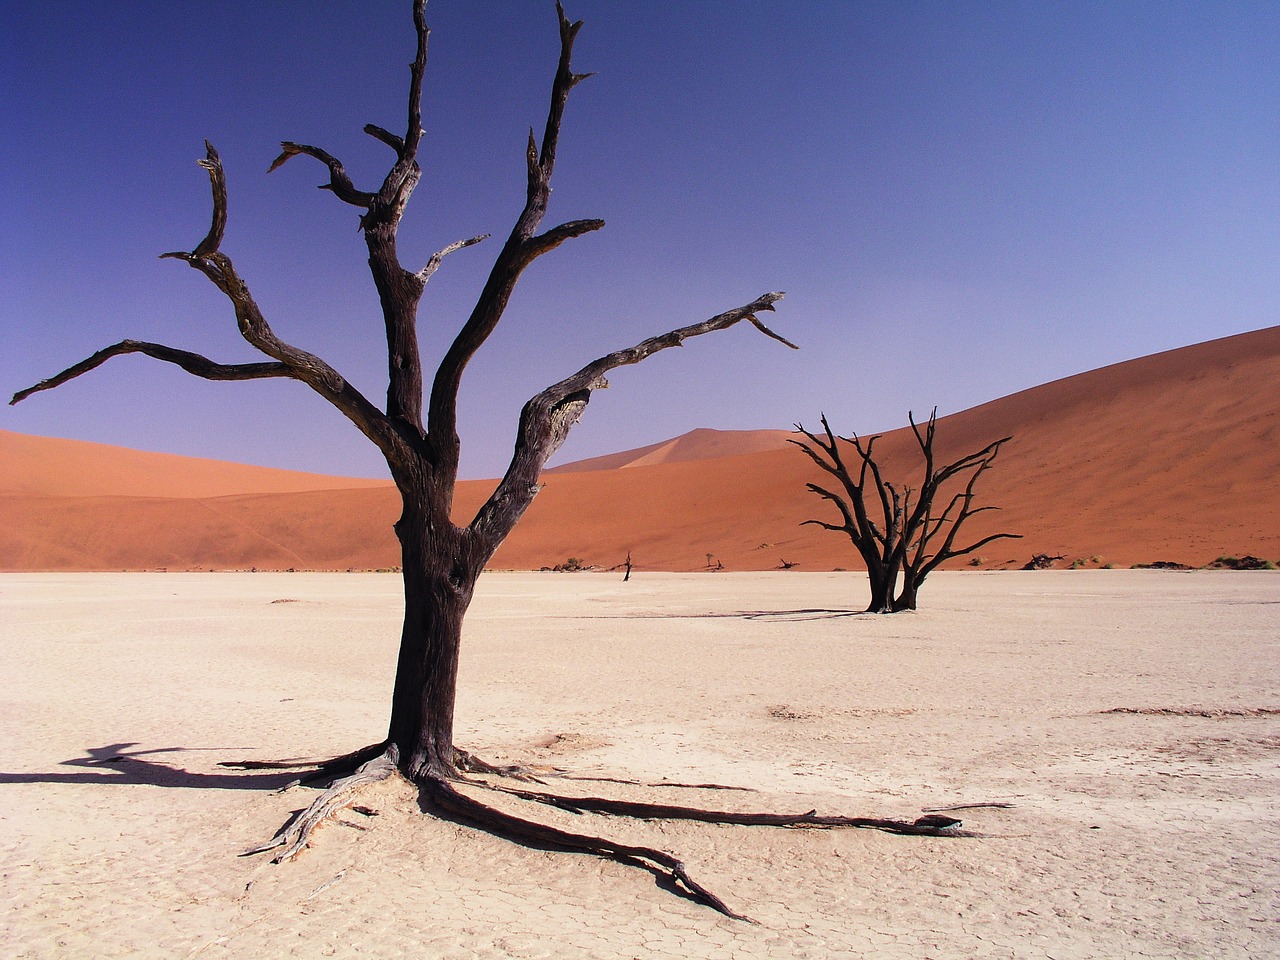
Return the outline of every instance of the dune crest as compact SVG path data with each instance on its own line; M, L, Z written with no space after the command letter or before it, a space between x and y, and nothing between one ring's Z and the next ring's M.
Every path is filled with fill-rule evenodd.
M134 450L100 443L35 436L0 430L0 496L75 497L148 497L171 498L213 497L252 493L294 493L306 491L390 486L391 480L364 479L321 475L200 458Z
M792 433L782 430L738 430L728 431L699 428L673 439L631 450L572 462L546 470L545 474L589 472L648 466L664 463L698 461L739 456L772 450L785 449Z

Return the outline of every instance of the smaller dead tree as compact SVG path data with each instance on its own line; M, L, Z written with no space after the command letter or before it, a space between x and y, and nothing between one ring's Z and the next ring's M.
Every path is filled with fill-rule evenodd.
M1035 554L1028 563L1024 565L1022 569L1029 571L1051 569L1056 562L1066 559L1064 555Z
M918 590L930 572L949 559L968 554L997 539L1019 539L1020 535L996 532L964 546L956 546L960 527L972 516L998 507L974 507L974 488L979 477L992 465L1001 447L1012 438L1007 436L941 467L935 460L936 407L922 431L909 413L910 425L923 459L923 475L919 488L897 485L885 479L873 453L877 435L864 442L855 434L848 438L835 436L824 414L821 419L822 437L795 425L809 442L793 440L820 468L840 482L840 492L809 482L806 488L837 506L843 522L833 523L813 518L804 522L848 535L867 567L871 597L866 612L885 613L916 609ZM936 510L944 486L952 487L967 475L963 488L953 493L940 513ZM856 454L852 473L842 452L842 445ZM900 577L902 586L894 595Z

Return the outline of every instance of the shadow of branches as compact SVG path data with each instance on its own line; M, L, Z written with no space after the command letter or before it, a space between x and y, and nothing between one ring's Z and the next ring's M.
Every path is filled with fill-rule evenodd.
M804 608L791 610L768 610L694 613L670 613L642 612L623 614L571 616L564 619L613 619L632 620L655 619L733 619L779 621L797 621L831 619L849 617L875 616L864 611L859 610L816 608Z
M0 784L58 783L116 785L146 785L173 788L251 790L276 790L297 779L297 771L284 770L267 773L209 773L193 771L148 759L152 755L174 754L217 749L221 753L222 748L197 748L175 747L134 750L128 749L139 746L134 742L121 742L88 749L85 756L59 762L60 766L78 769L36 773L18 773L0 772Z

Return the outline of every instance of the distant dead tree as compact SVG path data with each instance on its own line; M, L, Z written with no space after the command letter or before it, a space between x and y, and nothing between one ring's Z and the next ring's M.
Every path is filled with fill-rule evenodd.
M542 468L580 418L594 390L607 385L604 374L695 338L745 322L792 348L759 320L759 313L772 310L782 293L767 293L742 306L603 356L531 398L520 413L512 461L493 493L465 526L451 518L461 450L456 427L460 383L468 363L493 333L525 268L563 243L604 227L601 219L575 220L539 232L549 201L563 115L570 91L589 75L571 71L571 51L582 22L570 22L557 2L560 49L541 145L530 130L526 148L527 196L470 315L451 342L426 393L417 332L418 306L428 281L446 256L484 240L484 235L449 243L417 269L404 267L396 244L399 224L422 172L417 159L423 134L421 100L429 31L425 24L425 0L413 0L417 47L410 69L407 122L403 136L371 123L363 128L395 156L382 183L372 191L357 187L338 159L320 147L285 140L271 170L298 156L308 156L328 169L327 191L357 210L385 323L389 382L385 411L366 398L328 362L277 337L227 254L221 251L228 215L228 190L218 153L207 143L202 165L211 179L213 215L209 232L192 250L163 254L203 273L230 300L241 336L268 358L256 363L225 364L167 345L123 339L12 397L12 404L77 378L117 356L141 353L210 380L292 379L303 383L347 417L382 452L402 498L402 513L394 528L401 545L405 611L387 735L376 743L319 765L309 779L331 785L259 851L276 850L275 860L289 859L306 846L314 828L352 800L352 793L363 785L400 774L419 785L426 809L528 843L639 862L685 886L695 898L733 917L722 901L690 879L682 863L667 852L559 830L502 811L458 791L453 784L468 774L519 774L518 768L494 768L454 746L454 711L462 623L480 572L537 495ZM520 791L526 800L616 815L778 825L877 827L903 833L937 833L937 824L833 817L734 814ZM564 331L549 330L545 336L568 340Z
M993 464L1001 447L1013 438L1005 437L941 467L935 464L936 407L923 431L909 413L909 422L923 459L923 475L918 488L897 485L885 479L873 454L877 435L863 443L856 434L844 439L835 435L823 414L821 437L795 425L810 441L790 440L840 483L840 491L809 482L806 488L836 506L842 518L839 524L813 518L804 522L847 535L867 566L871 598L866 612L885 613L916 609L919 588L930 572L949 559L967 554L993 541L1006 538L1017 539L1021 535L996 533L964 546L956 546L961 526L974 515L999 508L974 506L976 480ZM944 486L968 473L967 482L936 512ZM841 447L854 453L852 473ZM895 597L894 592L901 574L901 588Z
M1051 569L1054 563L1065 559L1064 555L1035 554L1028 563L1024 565L1022 569L1029 571Z

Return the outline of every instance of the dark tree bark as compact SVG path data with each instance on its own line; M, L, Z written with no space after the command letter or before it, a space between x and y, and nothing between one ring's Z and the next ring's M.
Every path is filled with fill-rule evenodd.
M910 425L922 457L923 473L919 488L897 485L885 479L874 455L875 436L863 443L856 434L844 439L834 434L824 414L822 437L796 426L809 442L792 440L816 465L839 481L840 491L809 482L806 488L838 508L841 523L812 519L804 522L847 535L866 565L870 594L866 613L888 613L917 609L919 586L938 565L1000 539L1018 539L1021 535L996 533L964 546L956 546L961 526L973 516L998 507L974 507L976 481L994 462L1002 446L1013 438L1005 437L951 463L936 467L935 455L936 407L922 431L909 414ZM968 474L964 489L953 494L940 514L935 511L944 486ZM851 447L856 457L856 473L850 470L841 451Z
M417 335L418 307L426 284L446 255L484 240L478 236L448 244L416 271L402 265L397 247L398 226L421 175L417 157L422 134L421 96L429 32L424 22L425 0L413 0L417 46L410 73L407 125L403 137L371 124L364 131L390 148L395 157L377 190L358 189L339 160L320 147L285 141L271 171L297 156L308 156L326 166L330 178L322 187L357 209L384 318L388 365L386 409L379 409L323 360L278 339L221 246L228 216L227 189L221 161L210 143L200 162L211 178L213 216L209 233L189 252L166 253L204 274L231 302L241 336L269 359L265 362L229 366L168 346L126 340L100 351L56 375L14 395L12 403L85 374L115 356L139 352L215 381L285 377L301 381L342 412L383 453L404 505L394 529L401 544L405 613L386 739L318 766L308 780L327 778L333 784L257 852L274 849L277 862L305 848L314 828L351 800L359 786L399 773L422 786L425 805L516 839L643 862L683 884L695 898L735 917L722 902L690 879L683 865L668 853L560 832L502 813L460 793L452 784L471 775L519 775L519 769L496 768L454 747L453 722L462 625L480 572L537 495L540 475L610 371L702 335L724 330L745 320L765 334L795 348L759 320L783 295L768 292L747 304L601 357L530 399L521 412L512 460L493 494L466 526L453 523L452 510L458 470L457 399L466 366L497 326L519 278L530 264L566 241L601 228L601 220L576 220L543 230L564 110L570 91L588 75L572 72L570 55L582 22L570 22L557 2L560 48L541 145L528 134L526 199L471 312L436 369L424 410L424 376ZM807 819L806 825L874 825L877 821L821 824Z

